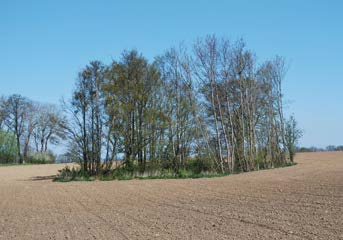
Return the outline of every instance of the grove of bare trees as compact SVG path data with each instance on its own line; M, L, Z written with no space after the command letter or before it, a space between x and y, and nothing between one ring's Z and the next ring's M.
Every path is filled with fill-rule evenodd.
M17 94L14 94L7 97L1 97L0 102L0 144L1 148L0 153L0 163L21 163L34 161L43 162L47 159L51 159L51 152L49 152L48 145L51 143L56 144L64 138L64 122L63 117L57 107L53 105L43 104L35 102L27 98Z
M82 171L90 175L97 175L111 170L115 161L121 160L121 167L129 171L137 171L144 173L154 170L159 172L169 170L176 174L186 169L198 173L205 172L224 173L242 171L249 171L286 165L293 161L295 145L301 134L292 120L286 121L284 116L282 84L287 70L285 60L278 56L264 62L258 62L255 53L246 48L245 42L241 40L234 42L211 35L197 40L189 49L182 44L163 53L150 62L136 50L124 51L119 59L107 65L97 61L92 61L79 73L71 101L63 104L67 114L69 124L65 126L69 149L68 153L71 158L80 163ZM16 126L11 126L17 137L21 138L20 128ZM41 138L40 149L46 149L44 144L48 139L38 134ZM30 124L26 119L27 130ZM37 129L32 131L36 137Z
M32 161L35 155L43 156L50 153L48 145L67 141L68 150L63 158L80 163L82 174L91 175L99 175L110 172L119 164L118 168L130 172L147 173L168 171L174 174L179 174L183 171L189 171L193 173L228 173L255 170L288 165L293 162L297 141L302 135L293 116L287 121L284 115L282 84L287 70L285 61L280 55L263 62L258 61L255 53L247 48L243 40L231 42L227 39L211 35L199 39L189 48L183 44L167 50L150 62L136 50L124 51L120 58L107 65L99 61L92 61L78 73L71 100L62 104L63 112L53 105L38 103L17 94L0 97L0 163L13 162L22 163Z

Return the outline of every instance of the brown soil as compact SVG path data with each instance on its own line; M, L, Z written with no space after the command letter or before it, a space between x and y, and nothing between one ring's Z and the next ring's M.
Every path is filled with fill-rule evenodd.
M329 152L325 153L306 153L297 155L298 166L262 171L209 179L163 180L102 181L61 183L51 182L51 176L64 165L52 165L0 167L0 239L343 239L343 152Z

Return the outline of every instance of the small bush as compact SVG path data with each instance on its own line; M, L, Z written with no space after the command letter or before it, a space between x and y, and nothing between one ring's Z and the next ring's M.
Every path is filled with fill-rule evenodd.
M28 157L27 161L28 163L37 164L50 164L55 162L55 157L52 153L48 153L34 152L36 153L31 153Z
M95 180L92 178L86 173L81 169L78 169L74 167L70 168L71 167L67 166L62 169L57 171L59 172L54 180L55 181L63 182L76 181L90 181Z
M257 155L255 159L255 163L256 169L254 170L262 170L268 168L268 166L266 164L265 159L265 155L264 157L261 153Z
M192 172L185 169L180 169L178 173L178 177L181 178L187 178L191 176L192 175L194 174Z
M132 174L133 170L131 167L130 169L124 166L122 167L117 168L112 171L112 177L117 179L122 178L132 177Z
M13 133L9 132L5 132L0 130L0 163L4 164L9 163L15 163L17 159L18 149L16 142L15 136Z
M283 167L288 167L293 166L298 164L295 162L287 162L285 166Z
M161 177L164 178L170 178L175 176L174 171L171 169L163 169L161 173Z
M197 159L193 159L187 160L185 162L185 169L194 173L195 174L199 174L205 172L212 172L214 167L213 161L205 158L195 158Z

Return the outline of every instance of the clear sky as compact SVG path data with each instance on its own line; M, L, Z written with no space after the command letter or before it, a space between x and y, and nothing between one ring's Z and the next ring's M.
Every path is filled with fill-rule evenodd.
M122 50L134 48L140 51L150 60L155 56L182 40L187 44L199 37L211 34L228 37L233 40L242 37L246 40L249 48L255 51L261 61L272 57L277 54L285 57L290 65L284 84L285 99L287 103L286 114L294 113L304 133L301 145L323 147L330 144L343 145L343 1L323 0L301 0L239 1L199 0L189 1L183 0L157 1L73 0L21 0L0 0L0 95L18 93L37 101L53 103L58 103L61 97L70 98L77 72L91 60L98 59L108 64L112 59L117 59Z

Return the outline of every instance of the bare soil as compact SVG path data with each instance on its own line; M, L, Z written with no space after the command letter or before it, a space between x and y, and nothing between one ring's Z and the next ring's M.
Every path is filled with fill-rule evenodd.
M45 165L0 167L0 239L217 239L343 239L343 152L327 152L323 153L306 153L298 154L296 160L298 164L292 167L261 171L210 179L110 181L78 182L62 183L52 182L51 178L63 165Z

